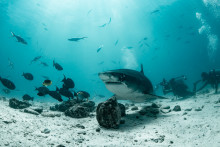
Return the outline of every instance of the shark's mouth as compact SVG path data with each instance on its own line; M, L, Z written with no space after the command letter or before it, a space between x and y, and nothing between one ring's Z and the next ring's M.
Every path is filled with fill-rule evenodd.
M105 82L105 84L112 85L118 85L123 83L120 82Z

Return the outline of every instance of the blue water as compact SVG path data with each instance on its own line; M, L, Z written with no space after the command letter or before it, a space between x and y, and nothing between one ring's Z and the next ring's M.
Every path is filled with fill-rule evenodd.
M154 1L150 0L92 0L15 0L0 0L0 76L12 80L16 86L16 90L12 91L10 95L7 95L1 91L1 95L5 95L9 97L19 97L26 93L34 96L36 100L43 101L55 101L50 96L38 97L35 88L41 86L44 79L42 76L48 76L54 83L48 88L54 91L56 86L61 87L62 85L63 74L73 79L75 83L75 91L81 90L88 91L92 98L97 94L101 94L108 97L112 95L106 88L98 76L98 72L112 69L125 68L140 70L140 64L143 63L144 67L144 73L151 81L155 85L165 78L169 79L181 75L186 75L188 80L186 81L189 87L192 88L192 83L201 78L200 73L215 68L220 68L220 52L219 47L220 27L220 2L212 0L168 0L170 1L158 0ZM29 43L26 45L17 42L15 38L11 36L11 31L25 39ZM34 76L34 81L27 81L21 76L23 72L31 72ZM43 56L40 60L47 63L49 67L42 66L39 61L30 65L30 61L37 56ZM58 71L52 66L53 59L64 67L64 71ZM74 43L67 39L75 37L89 37ZM8 68L8 57L14 64L14 69ZM0 83L0 90L5 88ZM99 52L96 50L101 46L103 46ZM162 94L158 90L157 94ZM107 24L103 27L99 27L105 24ZM133 47L129 49L125 47Z

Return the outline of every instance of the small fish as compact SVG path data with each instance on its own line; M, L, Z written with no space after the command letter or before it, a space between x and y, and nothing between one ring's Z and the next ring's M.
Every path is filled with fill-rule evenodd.
M82 40L89 37L82 37L80 38L71 38L67 40L72 41L79 42L77 41Z
M48 31L48 29L46 28L43 29L46 31Z
M48 64L45 62L43 62L39 63L46 67L48 67Z
M78 100L82 101L83 99L87 99L88 102L88 97L89 99L90 95L88 92L84 91L79 91L75 94L77 98L77 102Z
M103 45L101 45L97 50L97 54L103 47Z
M115 47L117 45L119 40L118 39L115 43Z
M41 24L46 27L46 24L44 23Z
M32 97L27 94L26 94L22 97L23 99L23 101L27 101L32 100L33 102L34 97Z
M32 81L34 77L33 76L31 73L24 73L23 71L22 77L23 75L25 79Z
M107 24L106 23L100 26L98 27L105 27Z
M8 89L2 89L2 91L6 94L10 94L10 90Z
M16 35L12 32L11 31L12 36L16 38L17 40L17 42L19 42L23 44L27 45L27 42L21 37Z
M47 79L48 80L46 80L42 83L44 87L45 85L46 87L52 85L52 81Z
M32 64L32 63L37 61L43 56L37 56L32 60L31 60L30 64Z
M56 63L53 59L53 67L54 67L59 71L63 70L63 68L60 64Z
M157 9L157 10L152 11L150 14L154 14L159 12L161 11Z

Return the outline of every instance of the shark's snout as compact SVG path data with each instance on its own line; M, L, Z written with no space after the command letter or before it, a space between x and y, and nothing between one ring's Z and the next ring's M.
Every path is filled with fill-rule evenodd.
M114 73L108 72L102 72L98 74L99 77L103 82L107 83L112 82L119 82L119 77L118 76L113 74Z

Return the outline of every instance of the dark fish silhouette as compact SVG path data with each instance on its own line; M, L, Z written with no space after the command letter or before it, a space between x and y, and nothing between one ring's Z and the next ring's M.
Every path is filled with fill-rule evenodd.
M59 91L60 94L70 99L72 98L72 100L74 96L72 92L65 88L60 88L60 90L57 86L56 91Z
M17 42L19 42L23 44L27 45L27 42L21 37L16 35L12 32L11 31L12 36L16 38L17 40Z
M161 11L157 9L157 10L152 11L151 14L154 14L159 12Z
M111 22L111 18L110 16L109 22L104 24L98 27L104 27L110 24Z
M100 26L98 27L105 27L107 24L106 23Z
M45 62L41 62L39 63L46 67L48 67L48 64Z
M97 50L97 54L103 47L103 45L101 45Z
M7 79L3 78L0 77L0 80L4 86L11 90L14 90L16 87L13 82Z
M32 60L31 60L30 64L32 64L32 63L37 61L43 56L38 56L36 57Z
M24 101L27 101L32 100L33 102L34 97L32 97L27 94L26 94L22 97Z
M84 91L79 91L76 93L77 101L80 100L87 99L88 102L88 98L90 97L90 94L88 92Z
M63 84L63 88L67 89L72 88L76 87L75 86L74 81L72 79L68 78L67 79L65 75L64 74L64 79L62 80Z
M34 77L33 76L31 73L23 73L22 76L24 76L25 79L29 80L33 80Z
M53 59L53 67L54 67L58 70L60 71L64 69L63 68L60 64L56 63Z
M34 89L38 91L38 94L36 95L40 96L44 96L48 94L49 94L49 89L46 87L45 86L41 86L41 87Z
M62 102L63 101L61 95L57 92L59 91L49 91L48 94L52 97L60 102Z
M82 40L88 37L82 37L80 38L71 38L67 40L72 41L79 42L77 41Z

